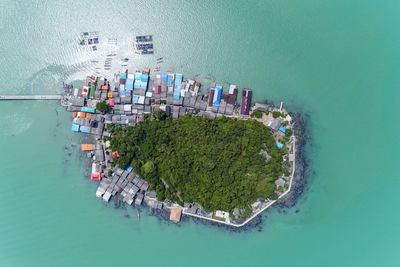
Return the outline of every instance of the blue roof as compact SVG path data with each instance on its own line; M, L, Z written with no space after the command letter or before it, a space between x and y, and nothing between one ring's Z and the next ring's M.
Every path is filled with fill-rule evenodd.
M141 81L140 88L141 89L146 90L147 88L148 81L147 83L147 81L145 82Z
M126 169L126 171L130 172L129 173L134 169L130 166L129 165Z
M167 81L167 74L166 73L162 73L161 76L161 80L163 81Z
M276 144L278 148L279 149L283 148L284 145L281 143L277 141L276 140Z
M172 86L172 78L173 80L172 74L168 74L167 79L167 86Z
M126 79L127 78L127 74L125 73L121 73L120 75L120 79Z
M133 90L134 79L133 81L133 79L129 79L129 77L126 81L125 85L125 89L128 90Z
M123 89L122 91L121 89L120 94L121 97L126 96L126 93Z
M81 107L81 110L82 112L95 113L95 108L83 107Z
M133 94L132 103L137 104L139 100L139 95L134 95Z
M180 98L181 88L182 76L181 74L177 74L176 76L174 88L174 94L173 98L176 100L179 100Z
M177 80L182 81L183 77L182 74L176 74L175 76L175 80Z
M286 128L282 126L280 126L279 129L279 131L283 132L281 133L286 133Z
M135 80L140 80L142 76L142 74L140 73L135 73Z
M77 132L79 131L80 126L77 124L72 124L72 126L71 130Z
M141 81L143 82L147 82L149 78L148 74L142 74Z
M81 126L80 128L81 132L88 133L89 131L89 127L87 126Z
M218 107L219 106L222 92L222 87L220 88L221 87L217 88L216 88L214 92L213 104L212 105L216 107Z
M181 89L182 79L182 74L176 74L175 76L174 93L174 98L175 100L179 100L181 92L180 93Z
M134 88L137 89L141 87L141 80L135 80L134 84Z

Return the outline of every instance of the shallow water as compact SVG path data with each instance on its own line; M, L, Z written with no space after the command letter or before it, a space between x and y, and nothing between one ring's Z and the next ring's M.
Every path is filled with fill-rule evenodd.
M61 91L62 81L73 81L99 70L103 72L106 55L112 51L117 52L110 75L118 68L119 58L130 57L128 68L157 67L156 58L165 57L160 69L179 72L190 77L198 74L206 89L213 78L222 83L234 83L254 90L256 100L284 101L287 109L310 114L309 127L313 139L307 148L313 174L308 176L308 189L295 208L288 209L285 215L274 208L263 215L262 232L255 230L236 234L190 221L177 225L164 222L143 212L139 223L134 209L113 209L113 203L106 204L95 197L96 184L88 179L85 156L78 149L82 136L70 131L71 116L54 102L35 101L0 102L0 163L0 266L107 266L119 264L163 266L262 266L279 264L285 266L397 266L396 250L400 235L397 229L400 221L397 211L399 181L395 172L396 152L399 148L399 119L395 102L399 97L399 17L400 5L398 1L295 1L277 0L234 3L227 1L182 2L178 1L115 2L63 1L20 2L4 1L0 5L1 44L0 65L0 93L53 93ZM139 57L133 53L131 41L138 34L153 34L156 55ZM78 45L79 33L83 31L99 31L101 43L97 53ZM118 38L118 45L114 47L107 44L107 38Z

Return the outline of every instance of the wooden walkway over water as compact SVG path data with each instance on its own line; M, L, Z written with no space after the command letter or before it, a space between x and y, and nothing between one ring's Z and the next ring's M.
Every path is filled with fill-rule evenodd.
M63 95L0 95L0 100L61 100L63 97Z

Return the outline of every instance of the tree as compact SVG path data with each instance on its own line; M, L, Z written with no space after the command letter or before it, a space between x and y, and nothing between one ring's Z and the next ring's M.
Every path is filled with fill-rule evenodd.
M146 162L142 167L142 171L147 174L153 172L155 168L154 163L152 161L151 161Z
M102 101L96 104L96 109L99 111L103 113L107 113L109 111L110 107L106 102L105 100Z
M258 110L254 110L252 114L251 113L251 117L262 118L262 112Z
M163 110L159 109L155 111L153 115L155 119L161 120L165 120L166 118L166 114Z
M281 116L281 113L278 111L274 111L273 113L272 111L273 118L277 118Z
M133 127L127 126L116 126L110 127L111 138L110 143L112 151L118 151L120 158L116 160L120 167L124 168L130 163L133 169L154 188L160 199L166 198L176 202L181 199L185 202L196 202L200 204L207 210L211 211L219 209L229 211L236 207L243 208L247 207L259 197L265 198L270 197L276 189L275 180L283 175L283 164L282 153L276 146L274 138L266 126L256 120L238 120L222 116L215 119L192 116L188 114L176 120L147 120ZM261 149L265 150L271 157L267 164L264 156L259 154Z
M277 200L278 199L278 195L274 192L275 193L272 193L270 197L272 201L273 200Z
M266 110L265 113L267 116L268 116L270 112L268 111L270 110Z

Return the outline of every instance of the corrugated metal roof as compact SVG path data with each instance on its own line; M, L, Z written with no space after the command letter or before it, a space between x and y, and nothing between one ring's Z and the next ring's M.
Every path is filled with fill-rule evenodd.
M222 87L217 87L214 92L213 103L212 105L215 107L218 107L220 104L221 97L222 91Z
M72 126L71 130L77 132L79 131L80 127L78 124L72 124Z

